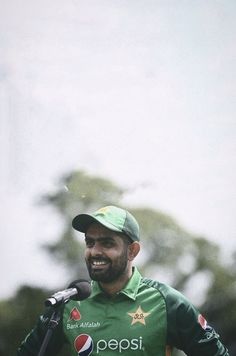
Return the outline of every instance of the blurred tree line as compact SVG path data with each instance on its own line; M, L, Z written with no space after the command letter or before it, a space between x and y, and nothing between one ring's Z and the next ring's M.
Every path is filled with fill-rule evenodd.
M230 265L222 263L219 247L203 237L190 234L171 217L161 212L148 207L125 207L134 215L140 223L142 242L142 257L138 259L137 264L139 269L145 276L160 280L160 276L165 276L171 285L186 294L190 287L199 296L204 290L204 297L198 306L209 322L219 333L223 342L228 346L231 356L236 355L236 268L235 257ZM118 186L109 180L95 176L91 176L82 171L76 171L61 178L58 190L42 197L41 202L54 207L64 223L64 228L57 242L42 247L60 264L65 265L68 270L68 275L71 281L78 278L88 278L83 256L84 242L77 237L79 233L72 230L71 223L72 218L80 212L90 212L106 205L115 205L122 206L122 200L129 191ZM11 299L0 301L0 356L14 355L19 344L34 325L38 317L43 311L44 300L53 292L45 289L28 286L22 286ZM68 355L68 350L62 350L61 356ZM184 354L176 351L175 356ZM58 286L58 289L63 288L67 286Z

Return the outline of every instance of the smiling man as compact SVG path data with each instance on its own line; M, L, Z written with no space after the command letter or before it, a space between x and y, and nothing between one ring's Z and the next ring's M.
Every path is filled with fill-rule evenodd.
M92 280L98 281L102 289L106 292L111 295L119 291L129 280L132 274L132 267L131 263L132 261L139 251L140 247L139 242L133 242L129 237L124 234L112 231L98 223L92 223L86 231L85 238L86 247L85 254L85 258L89 274Z
M87 356L92 355L110 356L116 355L149 356L170 356L174 347L180 349L190 356L229 356L228 351L219 339L218 335L194 306L180 293L167 285L142 277L137 268L133 266L133 261L140 250L139 226L135 218L126 210L113 206L107 206L91 214L79 214L73 220L72 225L74 229L84 233L85 237L85 259L89 274L92 280L92 292L90 297L80 302L71 300L60 307L61 319L47 350L46 355L56 355L64 343L69 343L71 347L71 355ZM18 355L37 355L46 331L50 311L41 318L36 326L19 348Z

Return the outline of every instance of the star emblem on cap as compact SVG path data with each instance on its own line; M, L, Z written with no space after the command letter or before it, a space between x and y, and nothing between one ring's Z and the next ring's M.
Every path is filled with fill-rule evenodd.
M106 214L107 211L109 211L109 207L103 207L99 209L96 213L102 214Z
M146 325L145 318L151 314L149 313L147 313L142 310L141 306L139 306L137 310L135 312L131 313L126 313L133 318L132 319L131 325L138 323L140 323L144 325Z

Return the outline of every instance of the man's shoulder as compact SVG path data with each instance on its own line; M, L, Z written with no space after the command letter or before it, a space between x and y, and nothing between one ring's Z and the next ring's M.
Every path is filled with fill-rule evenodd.
M150 288L152 288L160 293L166 301L171 302L175 302L173 303L180 302L188 302L185 296L180 292L176 289L167 284L153 279L142 277L141 282L144 285Z

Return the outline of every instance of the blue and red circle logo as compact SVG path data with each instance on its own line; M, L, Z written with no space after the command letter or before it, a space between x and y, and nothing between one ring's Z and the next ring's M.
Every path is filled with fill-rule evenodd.
M85 334L81 334L77 336L74 342L74 346L77 352L78 352L78 356L89 356L93 350L93 341L91 337L89 335Z

